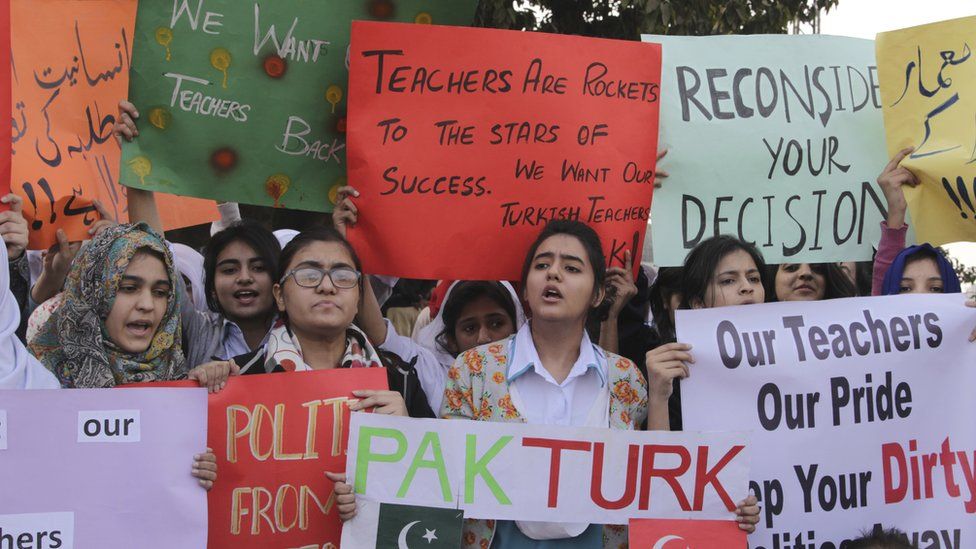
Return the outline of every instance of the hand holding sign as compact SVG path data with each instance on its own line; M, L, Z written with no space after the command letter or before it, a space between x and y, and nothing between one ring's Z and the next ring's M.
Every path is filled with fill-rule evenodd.
M333 224L337 231L345 237L347 234L347 228L355 226L358 220L358 208L351 198L357 198L361 195L353 186L341 186L336 189L336 205L332 217Z
M893 157L877 178L877 182L883 193L888 207L887 224L889 229L900 229L904 224L907 206L903 189L904 185L914 188L920 183L915 173L900 164L914 149L913 146L902 150Z
M369 272L417 278L504 280L519 278L523 251L550 219L575 219L591 225L601 237L610 266L623 266L627 249L637 263L654 185L661 51L656 45L487 29L467 29L355 22L350 57L349 179L379 214L360 218L349 235ZM448 56L443 44L452 44Z
M28 224L22 212L23 206L23 198L11 193L3 196L0 202L9 205L10 209L6 211L0 212L0 234L6 246L9 260L18 259L26 250L28 243Z

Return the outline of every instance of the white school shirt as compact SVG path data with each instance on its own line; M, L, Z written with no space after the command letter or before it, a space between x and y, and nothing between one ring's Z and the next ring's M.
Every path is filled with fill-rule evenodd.
M224 354L215 358L222 360L230 360L237 356L247 354L256 349L263 347L268 341L271 329L268 331L261 342L255 349L251 349L248 345L242 330L236 323L224 318L222 326L221 345ZM278 317L276 316L271 323L272 329L277 323Z
M602 349L592 343L585 331L581 340L579 356L564 381L559 384L542 364L531 336L529 323L525 323L518 331L512 342L511 359L507 374L515 406L530 424L573 426L583 426L594 421L588 418L598 398L606 396L604 389L607 384L607 361Z

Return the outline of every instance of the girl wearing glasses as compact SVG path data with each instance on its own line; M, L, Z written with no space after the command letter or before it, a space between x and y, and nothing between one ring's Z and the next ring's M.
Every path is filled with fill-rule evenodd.
M289 371L305 371L338 368L380 367L387 366L361 330L353 324L363 296L363 287L360 262L351 245L334 229L322 227L301 232L282 251L273 293L280 320L271 330L267 343L263 349L236 357L234 361L243 375ZM354 410L374 408L376 413L433 417L415 373L403 372L397 368L387 368L390 391L355 391L355 395L363 400L349 406ZM409 395L406 403L403 394Z

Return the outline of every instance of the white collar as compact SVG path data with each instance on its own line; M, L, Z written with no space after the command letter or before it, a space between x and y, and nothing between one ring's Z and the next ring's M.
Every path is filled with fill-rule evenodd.
M558 385L552 376L543 366L539 357L531 334L530 323L526 322L518 331L510 344L510 361L507 373L507 379L510 384L527 372L531 370L551 382ZM600 379L601 387L607 385L606 359L602 349L593 345L585 329L580 344L579 355L563 384L574 378L585 375L592 369L596 371Z

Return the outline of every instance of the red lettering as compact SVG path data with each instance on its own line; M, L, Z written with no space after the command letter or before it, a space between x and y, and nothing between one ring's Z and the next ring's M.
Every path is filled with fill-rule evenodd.
M696 467L696 476L694 502L694 510L698 511L702 510L704 491L707 484L712 486L729 511L735 510L736 506L723 486L717 479L718 473L727 466L730 461L743 450L744 446L733 446L711 469L706 470L708 459L709 446L699 446Z
M640 446L630 444L628 454L628 463L625 490L620 499L612 501L605 499L602 493L602 484L604 460L604 443L598 442L594 444L591 483L591 499L594 503L602 508L616 510L629 506L635 498L637 469L639 464L639 456Z
M541 438L523 438L522 443L523 447L532 447L547 448L551 450L550 467L549 492L548 497L548 507L553 508L557 507L559 479L562 450L591 451L591 443L586 441L571 441Z
M907 480L901 471L906 471L907 465L903 448L897 443L887 443L882 446L883 471L884 483L885 503L896 503L902 501L907 494L908 487ZM898 474L898 486L893 485L893 470L891 465L893 458L897 464Z
M684 446L670 445L645 445L644 449L639 506L640 510L647 510L649 505L651 478L658 477L665 481L671 488L682 510L687 511L691 509L687 498L680 484L677 479L689 469L691 460L688 450ZM677 455L681 461L677 467L670 469L659 469L654 466L654 457L660 453L667 453Z

